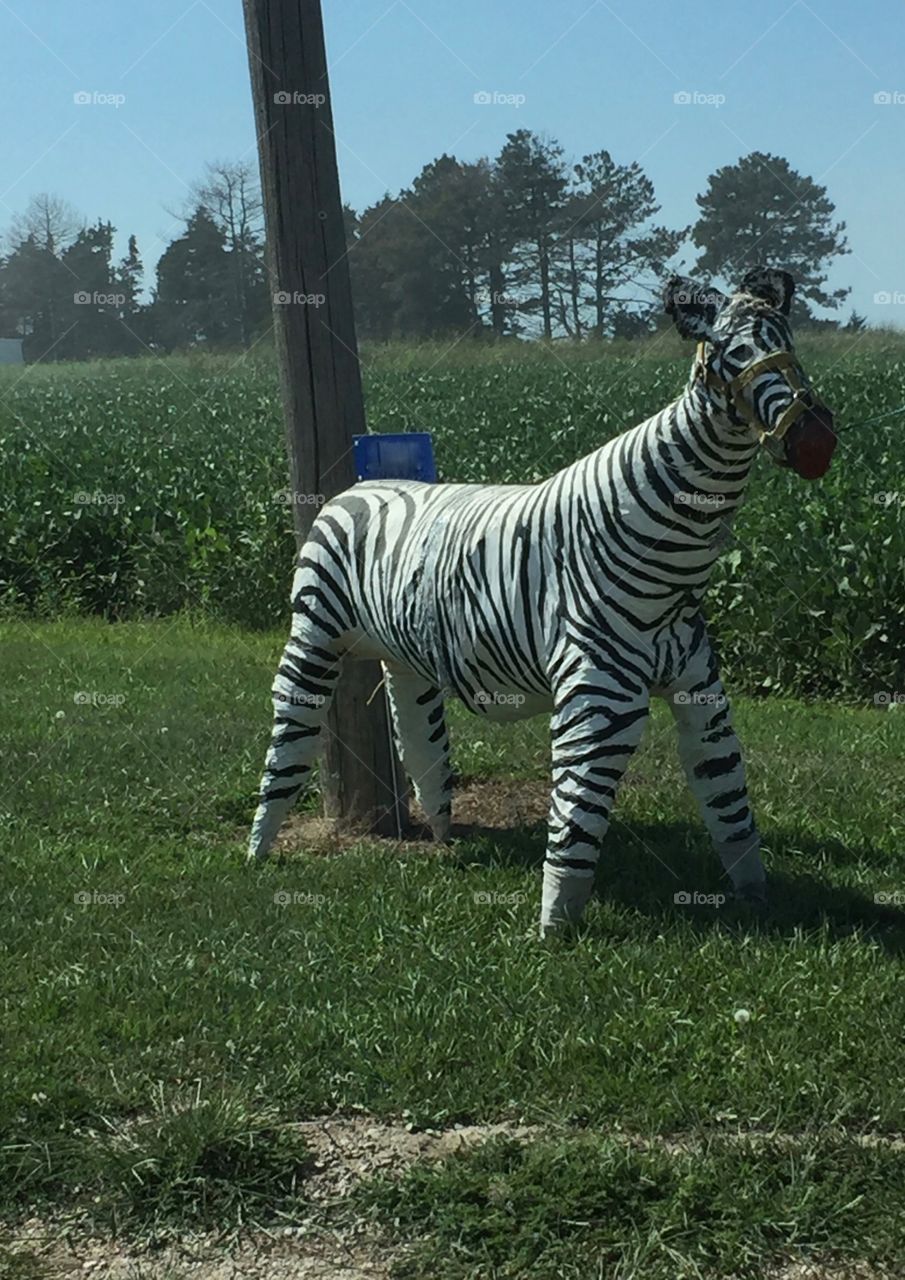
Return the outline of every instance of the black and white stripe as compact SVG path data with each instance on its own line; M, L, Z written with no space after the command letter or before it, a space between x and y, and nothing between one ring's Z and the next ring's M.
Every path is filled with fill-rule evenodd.
M475 713L499 719L551 712L553 780L541 923L548 930L580 916L591 889L599 847L627 761L642 736L652 691L668 699L677 724L681 759L710 836L737 890L754 897L762 895L764 875L740 749L701 611L702 597L758 448L756 433L710 385L694 375L682 395L666 409L538 485L427 485L407 481L363 482L331 501L317 518L295 570L292 631L274 683L275 724L250 843L250 857L266 855L286 812L309 778L321 725L344 659L365 656L383 660L402 760L437 838L449 834L451 779L443 697L454 693ZM767 352L790 349L786 297L776 297L776 272L759 288L747 277L744 291L728 299L675 279L667 289L667 307L683 334L706 342L710 367L726 381ZM766 428L789 405L790 391L780 373L766 371L746 392Z

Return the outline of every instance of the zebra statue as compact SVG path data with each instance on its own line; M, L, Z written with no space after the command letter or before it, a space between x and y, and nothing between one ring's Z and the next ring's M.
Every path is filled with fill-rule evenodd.
M389 480L357 484L323 506L301 551L292 584L292 629L273 686L275 722L250 840L249 858L265 857L287 812L309 779L321 727L345 657L382 659L400 757L436 839L449 838L452 782L443 695L453 692L475 713L501 720L551 713L552 790L542 894L541 931L548 934L580 919L592 889L596 863L620 779L647 722L651 692L666 699L677 723L680 758L716 851L739 899L759 907L766 899L759 838L748 799L742 755L701 610L702 597L759 447L808 479L825 473L836 442L830 413L816 400L793 351L788 316L794 287L789 273L763 268L748 273L731 298L677 276L665 287L665 307L682 336L699 343L690 381L670 406L539 484L527 485L439 484Z

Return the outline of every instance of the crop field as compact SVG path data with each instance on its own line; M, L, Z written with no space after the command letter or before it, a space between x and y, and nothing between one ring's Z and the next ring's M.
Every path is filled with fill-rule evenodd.
M285 607L292 542L279 397L273 360L196 357L0 372L0 604L35 615L72 610L123 619L188 610L257 629L280 625ZM735 688L864 699L891 688L905 648L905 477L901 461L905 416L859 432L855 424L905 403L905 342L891 335L840 335L803 344L802 361L842 427L848 425L829 476L811 487L762 459L734 528L735 540L714 575L710 613L728 677ZM441 480L507 482L542 479L662 407L679 392L689 368L692 350L671 337L598 355L584 347L390 348L366 353L366 395L371 430L429 429L434 435Z
M859 432L853 424L905 402L905 345L892 337L845 335L803 346L802 359L845 433L829 477L812 487L761 462L708 601L745 750L772 888L771 910L757 921L735 912L678 767L669 715L656 714L622 788L584 932L545 946L535 939L549 769L544 720L499 728L452 710L457 797L452 845L330 838L315 821L315 798L287 826L277 859L249 870L242 858L270 721L269 685L284 638L292 545L278 394L272 361L205 357L4 371L0 383L0 561L2 681L0 816L4 877L0 946L0 1276L28 1280L88 1274L127 1280L318 1277L322 1280L843 1280L901 1276L905 1247L905 1104L902 1089L905 927L905 650L905 418ZM680 389L691 353L671 343L642 349L392 349L366 353L370 427L433 430L442 478L461 480L539 479L662 405Z

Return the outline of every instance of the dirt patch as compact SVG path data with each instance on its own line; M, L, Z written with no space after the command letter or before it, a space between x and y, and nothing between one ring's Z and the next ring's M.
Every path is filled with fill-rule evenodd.
M348 1193L356 1183L379 1173L397 1176L416 1162L442 1159L457 1151L465 1150L493 1137L503 1135L524 1141L543 1132L537 1127L504 1123L455 1127L449 1130L412 1130L402 1124L382 1123L368 1117L338 1117L301 1122L298 1128L315 1157L315 1169L305 1185L313 1200L330 1200Z
M776 1269L771 1269L765 1273L765 1280L902 1280L903 1271L892 1272L884 1268L879 1270L870 1264L857 1262L843 1263L795 1262Z
M46 1224L35 1224L33 1233L22 1236L10 1254L0 1247L0 1275L32 1280L74 1280L90 1276L91 1280L330 1280L388 1280L393 1261L400 1255L377 1251L372 1243L359 1238L308 1234L305 1227L293 1228L285 1234L255 1233L230 1249L212 1237L185 1238L176 1244L151 1252L138 1252L118 1247L115 1242L98 1239L77 1242L55 1237ZM764 1271L764 1280L901 1280L904 1273L857 1262L809 1262L793 1262Z
M502 831L545 823L550 805L551 784L549 780L532 780L502 778L486 780L469 779L454 795L452 808L453 834L457 836L472 835L483 830Z
M452 804L452 839L474 838L481 835L491 835L544 823L547 817L550 801L550 781L503 778L486 780L468 779L455 789ZM383 836L373 836L361 830L342 828L319 814L311 813L292 814L287 818L275 843L275 851L284 854L304 851L328 856L343 853L365 840L395 853L435 853L444 847L434 842L420 808L413 801L409 835L401 840Z
M62 1234L62 1228L44 1222L31 1224L0 1256L0 1275L32 1280L73 1280L77 1277L97 1280L221 1280L387 1280L392 1257L356 1235L327 1234L301 1226L271 1233L250 1232L239 1242L228 1246L215 1236L196 1235L154 1250L139 1251L109 1239Z

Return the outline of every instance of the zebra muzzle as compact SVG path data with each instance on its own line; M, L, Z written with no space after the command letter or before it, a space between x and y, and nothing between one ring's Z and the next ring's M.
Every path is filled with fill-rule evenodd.
M837 437L834 430L832 413L823 405L814 405L806 409L789 428L784 438L786 462L797 474L807 479L819 479L828 471L837 443Z

